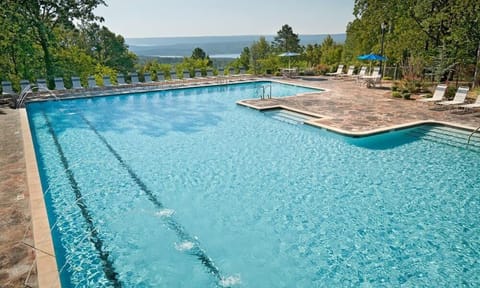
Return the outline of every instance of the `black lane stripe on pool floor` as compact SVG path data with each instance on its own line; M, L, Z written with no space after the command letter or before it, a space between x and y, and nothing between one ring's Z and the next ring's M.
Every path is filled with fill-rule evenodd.
M198 242L194 237L190 236L180 224L171 217L167 217L166 220L168 227L176 233L178 238L183 241L188 241L195 244L193 248L189 251L191 255L195 255L207 269L209 273L213 275L220 281L223 279L219 270L215 265L212 260L200 246ZM80 115L85 122L104 144L119 162L127 171L134 181L147 196L148 199L159 209L165 209L164 205L147 186L124 160L120 155L97 130L91 123L91 122L82 115Z
M103 242L99 237L97 230L96 230L91 216L83 199L82 193L69 165L68 161L56 135L52 125L44 111L42 111L49 132L52 136L55 146L60 157L61 162L66 173L71 187L74 192L76 202L87 225L88 231L90 234L89 238L99 255L104 273L107 278L113 287L122 287L122 285L118 278L118 273L115 271L113 263L109 256L108 252L104 250L104 246Z

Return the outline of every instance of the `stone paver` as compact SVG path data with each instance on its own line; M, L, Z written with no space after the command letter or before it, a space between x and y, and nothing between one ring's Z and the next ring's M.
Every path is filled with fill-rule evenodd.
M31 227L29 200L29 195L26 183L26 176L22 137L20 129L20 121L18 111L10 109L7 105L0 105L0 287L37 287L34 263L33 239Z
M326 118L314 121L319 124L353 133L358 133L417 122L430 120L453 123L473 128L480 126L480 112L463 113L459 110L450 109L441 111L435 108L435 104L420 103L413 100L406 100L392 97L389 87L367 88L353 81L318 78L310 78L310 80L285 80L289 82L327 89L329 91L301 96L262 100L249 100L243 102L258 107L266 107L274 105L280 105L325 116Z
M325 117L314 121L319 124L354 133L367 132L376 129L428 120L443 121L474 128L480 126L480 113L471 113L462 115L446 111L435 111L430 109L432 105L420 104L413 101L391 98L389 88L380 88L368 89L352 81L336 80L321 78L308 78L308 80L298 79L285 81L327 89L329 91L301 96L267 100L247 100L246 103L260 107L265 107L273 105L280 105L324 116ZM29 204L29 194L26 182L26 175L25 156L20 128L20 115L17 110L13 110L5 105L0 105L0 287L22 287L26 285L32 287L38 287L34 262L35 254L32 249L33 241L31 225L31 214Z

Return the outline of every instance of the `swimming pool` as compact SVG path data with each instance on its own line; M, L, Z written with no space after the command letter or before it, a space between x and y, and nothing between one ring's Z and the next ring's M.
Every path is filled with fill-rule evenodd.
M200 88L171 90L126 95L28 104L27 108L37 156L63 286L184 287L210 287L227 286L250 287L387 286L478 286L480 239L479 153L434 142L408 134L418 128L361 139L352 139L304 125L293 125L276 120L263 113L235 105L236 100L257 97L260 82ZM311 91L311 89L273 83L274 96L284 96Z

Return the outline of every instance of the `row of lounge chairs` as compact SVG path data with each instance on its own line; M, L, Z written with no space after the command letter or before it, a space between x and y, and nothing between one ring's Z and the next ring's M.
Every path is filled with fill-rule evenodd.
M422 98L417 100L418 102L427 103L433 103L445 107L452 108L456 108L471 109L480 108L480 96L477 97L474 103L466 104L467 95L470 88L461 86L457 90L453 99L451 100L446 100L444 99L447 89L447 85L440 84L435 87L433 96L430 98Z
M359 83L364 85L368 87L375 87L381 80L380 67L374 67L370 75L367 75L367 66L362 66L359 71L358 74L354 74L355 66L352 65L348 67L347 73L343 73L344 65L340 64L338 67L336 72L331 73L327 73L328 76L333 76L338 79L354 79Z
M123 74L118 74L116 78L116 84L114 85L110 77L111 76L102 76L103 85L98 85L95 78L92 76L88 77L86 87L82 86L80 77L71 77L71 89L75 90L84 89L91 89L103 87L108 87L132 85L141 85L150 84L154 85L165 84L177 84L181 83L185 84L188 80L192 83L200 81L204 82L238 80L250 76L245 73L245 68L240 68L240 73L236 73L232 67L230 70L219 69L217 75L214 74L212 69L208 69L206 74L204 77L200 70L195 70L194 78L190 76L190 71L184 71L181 77L178 77L176 71L171 71L168 78L163 72L156 73L155 82L153 79L151 73L144 73L143 76L144 80L142 83L139 79L138 73L130 73L130 82L127 83ZM31 83L27 80L20 80L20 89L23 91L31 87L40 88L47 88L47 83L45 79L38 79L35 83ZM2 81L2 94L16 95L17 94L14 90L10 81ZM54 77L55 91L66 91L67 89L64 82L64 78Z

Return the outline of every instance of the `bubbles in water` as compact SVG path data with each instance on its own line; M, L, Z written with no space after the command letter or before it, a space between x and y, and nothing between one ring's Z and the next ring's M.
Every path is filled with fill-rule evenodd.
M235 276L230 276L222 278L220 281L220 285L223 287L228 287L236 285L241 284L241 280L240 275L233 275Z
M179 250L180 251L186 251L190 250L194 247L194 243L189 241L186 241L179 244L175 243L175 249Z
M158 211L154 214L157 216L164 217L169 217L173 215L175 211L172 209L162 209Z

